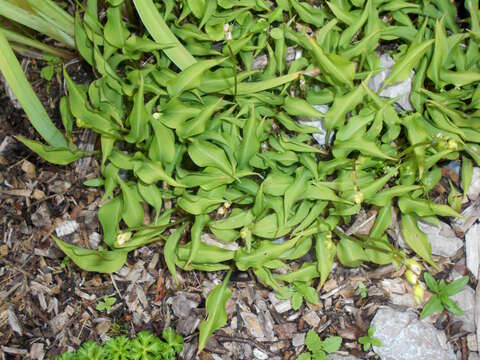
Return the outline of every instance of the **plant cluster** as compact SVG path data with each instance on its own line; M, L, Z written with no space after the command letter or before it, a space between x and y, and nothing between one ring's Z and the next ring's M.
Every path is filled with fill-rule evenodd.
M335 352L339 350L342 342L342 338L338 336L330 336L326 338L322 341L317 333L313 330L308 330L305 340L305 344L308 350L308 351L301 353L297 360L327 360L327 354Z
M55 358L58 360L175 360L183 348L183 338L175 334L171 328L164 330L162 335L164 340L162 340L146 330L137 334L135 338L130 339L125 336L118 336L110 339L102 346L95 342L91 341L86 342L75 352L67 352Z
M68 93L59 104L66 136L53 127L25 79L0 29L0 67L30 119L48 144L19 137L20 141L50 163L65 165L87 154L72 144L74 125L99 133L101 176L85 183L105 190L99 214L105 245L98 249L82 248L55 238L56 243L73 262L86 271L115 272L126 263L129 251L163 239L163 254L169 270L176 280L176 269L210 271L229 270L252 271L261 282L298 308L305 301L319 302L313 282L324 285L336 258L344 267L356 267L363 263L403 265L408 255L392 244L386 232L396 212L401 222L401 232L409 248L426 263L436 268L427 236L418 228L418 220L436 223L439 217L458 217L462 198L471 184L474 163L480 166L480 25L478 0L452 1L334 0L324 2L247 0L110 0L102 13L96 0L88 0L85 7L78 6L72 23L76 49L98 76L91 84L76 84L65 67L64 76ZM227 321L223 306L228 298L227 277L207 299L208 318L200 330L200 351L211 333ZM441 162L461 159L461 192L454 185L447 204L433 201L434 188L442 180ZM347 225L363 207L379 211L368 237L347 235L339 225ZM384 89L413 77L407 106L381 96ZM383 70L378 53L387 52L396 62L377 92L370 85L374 76ZM324 131L324 143L316 143L311 135ZM150 223L144 223L146 205L154 215ZM315 256L302 260L308 252Z
M463 312L456 302L449 298L460 292L465 287L469 280L467 276L461 277L447 284L443 279L437 282L430 273L424 273L424 279L427 286L433 295L424 307L420 315L420 318L425 318L434 313L441 312L445 309L451 313L457 315L462 315Z

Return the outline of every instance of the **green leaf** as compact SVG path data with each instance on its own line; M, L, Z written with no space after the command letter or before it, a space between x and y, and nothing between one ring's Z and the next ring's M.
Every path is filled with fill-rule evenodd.
M191 64L190 66L186 68L172 79L168 81L167 85L167 89L168 93L171 97L175 97L179 96L182 92L193 89L199 86L202 81L202 77L203 73L213 67L218 65L226 59L211 59L209 60L205 60Z
M130 186L120 179L118 179L122 192L122 197L124 206L123 207L122 217L126 224L130 227L135 227L139 226L143 224L144 216L144 211L138 196L135 189L131 188Z
M456 294L463 290L466 285L467 285L469 281L469 277L468 276L464 276L462 277L457 279L453 281L444 287L441 291L442 294L447 296L451 296Z
M431 298L428 302L424 307L420 315L420 318L423 319L435 313L442 312L443 310L443 306L439 296L435 295L431 297Z
M105 273L112 273L118 271L126 262L128 252L120 250L107 251L105 250L93 250L79 247L65 242L53 236L52 236L56 243L60 248L77 266L86 271Z
M364 261L368 259L366 254L364 250L358 241L351 240L345 237L342 237L337 246L337 256L342 265L349 267L356 267L360 265Z
M66 165L71 163L88 154L80 150L75 148L71 149L66 147L54 147L45 145L39 141L31 140L19 135L15 137L31 150L41 157L41 158L50 163L60 165Z
M142 22L156 42L163 44L173 44L174 46L167 48L163 50L168 57L181 69L185 69L196 62L195 58L190 54L174 35L157 9L153 1L151 0L134 0L133 2Z
M134 98L134 105L130 114L128 118L128 123L130 127L130 132L125 138L126 141L132 143L137 143L141 142L145 140L148 134L148 121L149 115L145 107L144 100L144 81L141 75L138 89L136 94Z
M197 354L201 353L205 346L209 337L212 335L214 331L224 326L227 322L227 314L225 308L227 300L231 297L231 291L227 287L227 286L232 270L230 270L221 284L214 288L208 296L206 302L207 319L202 321L200 325L200 330L198 350Z
M230 162L227 158L224 151L217 146L209 142L201 140L196 140L190 145L188 149L188 153L191 158L196 165L203 167L213 167L218 169L225 173L225 174L233 176L234 174L234 170Z
M101 206L98 212L98 219L102 226L104 238L104 241L108 246L113 247L116 241L123 210L123 200L119 197L115 197L105 204Z
M170 235L167 239L165 244L163 253L165 262L168 268L176 283L178 284L178 280L175 263L176 255L176 251L178 243L185 229L187 224L183 224Z
M402 214L401 229L403 237L408 246L419 256L431 265L437 267L433 260L431 256L431 245L426 235L419 228L417 224L417 215Z
M384 82L381 88L384 88L388 85L404 80L410 76L412 69L414 69L424 55L432 45L434 42L434 40L430 40L420 43L412 43L404 57L396 62L391 72Z
M313 330L309 330L307 333L305 340L305 344L310 352L315 353L323 350L323 344L318 334Z
M342 338L339 336L330 336L323 340L322 345L323 350L328 353L332 353L337 351L340 349L342 342Z

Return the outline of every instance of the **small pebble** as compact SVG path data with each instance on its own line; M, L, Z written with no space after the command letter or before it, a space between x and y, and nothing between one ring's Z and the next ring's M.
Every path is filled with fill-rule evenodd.
M263 360L267 360L269 355L262 351L257 348L256 347L253 351L253 354L256 359Z
M304 333L299 333L295 334L292 340L292 345L295 347L303 346L305 344L305 340L306 334Z
M478 346L477 339L475 334L468 334L467 337L467 346L469 350L469 351L476 352L478 351Z

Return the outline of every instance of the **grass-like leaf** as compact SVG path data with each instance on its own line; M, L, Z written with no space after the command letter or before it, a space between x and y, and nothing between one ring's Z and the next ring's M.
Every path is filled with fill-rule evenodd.
M28 118L33 126L49 145L56 147L67 147L68 143L64 136L55 126L30 85L14 53L1 29L0 31L0 70L26 113Z
M135 7L145 27L156 42L166 44L174 44L174 46L163 50L168 57L182 70L188 67L196 62L196 60L180 42L170 30L160 13L159 13L152 0L134 0Z

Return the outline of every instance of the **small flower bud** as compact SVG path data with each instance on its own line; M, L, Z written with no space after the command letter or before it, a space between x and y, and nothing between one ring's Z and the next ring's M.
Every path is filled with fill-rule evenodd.
M414 271L408 270L405 273L405 277L408 282L412 285L416 285L418 281L418 275L413 272Z
M364 198L364 196L362 192L355 192L354 197L353 195L353 200L355 204L361 204L363 202Z
M449 139L448 142L448 149L453 150L457 150L458 148L458 144L455 140L451 139Z
M424 299L424 289L421 283L417 283L413 288L413 290L414 300L417 305L422 303Z
M223 206L219 208L218 207L217 214L218 215L222 216L225 215L226 210L225 209Z
M242 239L246 239L246 238L248 234L248 232L246 228L242 228L241 232L240 230L240 235Z
M228 202L225 202L223 205L223 206L225 209L229 209L231 206L232 205Z
M132 232L131 232L127 231L129 232L124 232L120 233L117 235L116 244L117 246L121 246L128 242L130 239L132 235Z
M422 265L420 263L413 259L407 259L405 265L406 263L406 267L418 276L420 275L423 269Z

